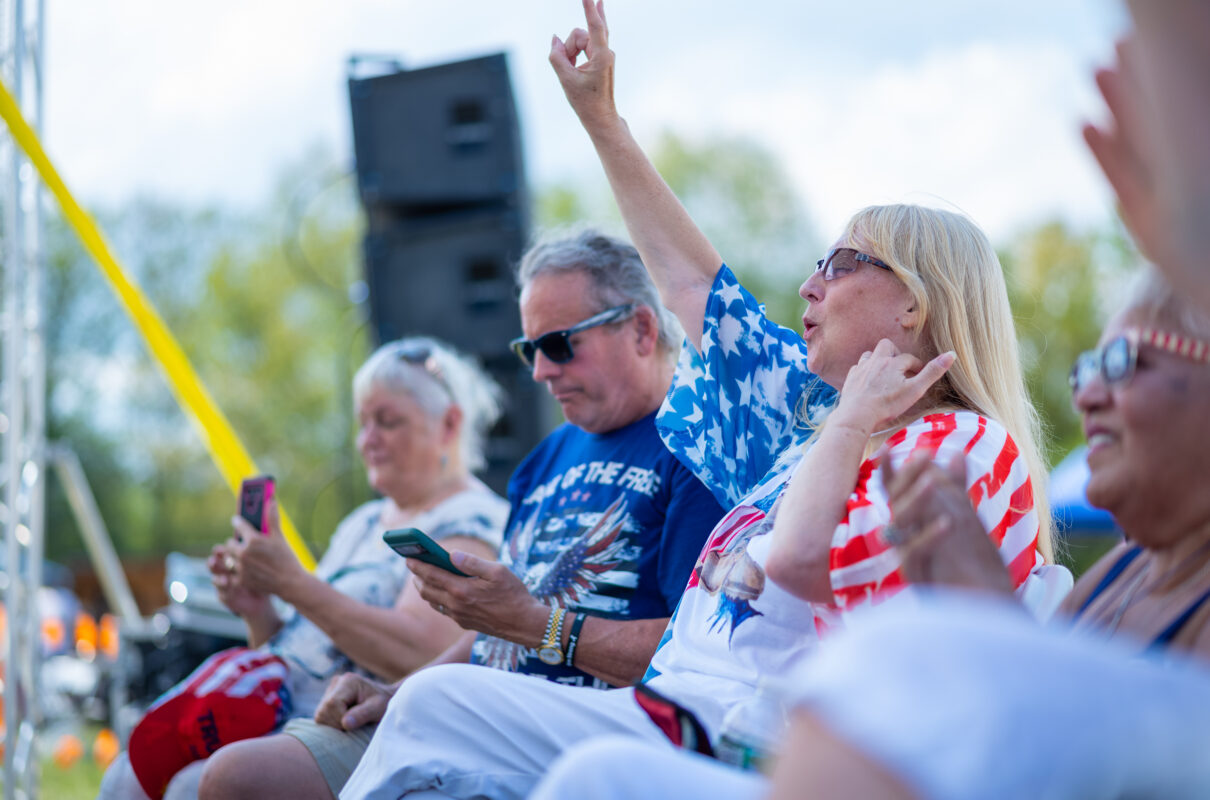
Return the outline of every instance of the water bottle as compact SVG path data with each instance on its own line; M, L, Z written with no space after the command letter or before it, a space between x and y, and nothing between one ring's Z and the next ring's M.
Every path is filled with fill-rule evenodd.
M786 709L776 694L763 679L758 682L756 692L731 708L723 718L718 739L714 748L717 759L744 770L761 770L772 754L776 752L783 740L787 726Z

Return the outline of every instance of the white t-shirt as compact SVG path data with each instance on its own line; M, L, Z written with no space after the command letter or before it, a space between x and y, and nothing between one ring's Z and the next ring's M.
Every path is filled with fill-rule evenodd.
M393 606L406 583L409 574L405 560L389 548L381 538L386 529L379 523L386 500L376 500L363 505L353 511L340 523L314 573L340 592L364 604L384 608ZM290 668L290 686L294 707L292 716L311 716L329 680L337 674L347 671L370 675L336 647L326 633L289 606L282 627L265 645L269 650L284 659ZM455 535L479 539L498 550L508 511L508 503L476 480L474 486L450 497L413 519L409 524L424 531L437 541Z

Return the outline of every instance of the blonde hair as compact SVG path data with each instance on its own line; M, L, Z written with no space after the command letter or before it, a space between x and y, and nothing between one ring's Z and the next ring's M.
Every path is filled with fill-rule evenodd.
M952 212L919 206L904 204L868 207L856 213L847 224L843 240L886 262L910 291L920 318L918 334L924 336L932 354L953 351L957 359L938 384L942 402L967 408L1002 424L1017 446L1030 476L1034 506L1039 518L1038 549L1049 563L1054 561L1053 523L1046 494L1048 473L1042 454L1042 426L1036 410L1028 395L1021 366L1017 338L1002 268L988 237L970 219Z

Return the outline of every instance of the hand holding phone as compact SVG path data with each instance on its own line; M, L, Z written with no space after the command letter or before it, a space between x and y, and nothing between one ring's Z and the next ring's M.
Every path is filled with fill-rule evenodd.
M269 517L267 513L267 503L275 497L275 482L273 477L268 475L261 475L245 479L241 484L239 499L239 514L251 525L264 535L269 535Z
M472 577L455 567L450 558L449 552L420 530L415 528L388 530L383 536L384 542L400 555L406 558L414 558L441 568L453 574L464 577Z

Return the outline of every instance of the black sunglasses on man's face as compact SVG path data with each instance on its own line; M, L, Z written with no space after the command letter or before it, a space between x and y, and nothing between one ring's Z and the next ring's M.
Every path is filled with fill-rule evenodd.
M637 306L632 303L613 307L590 317L568 329L548 332L532 340L521 337L515 339L510 342L511 349L526 366L532 368L536 351L540 351L549 359L555 363L562 364L571 361L574 355L570 341L570 336L591 328L622 320L631 315Z

